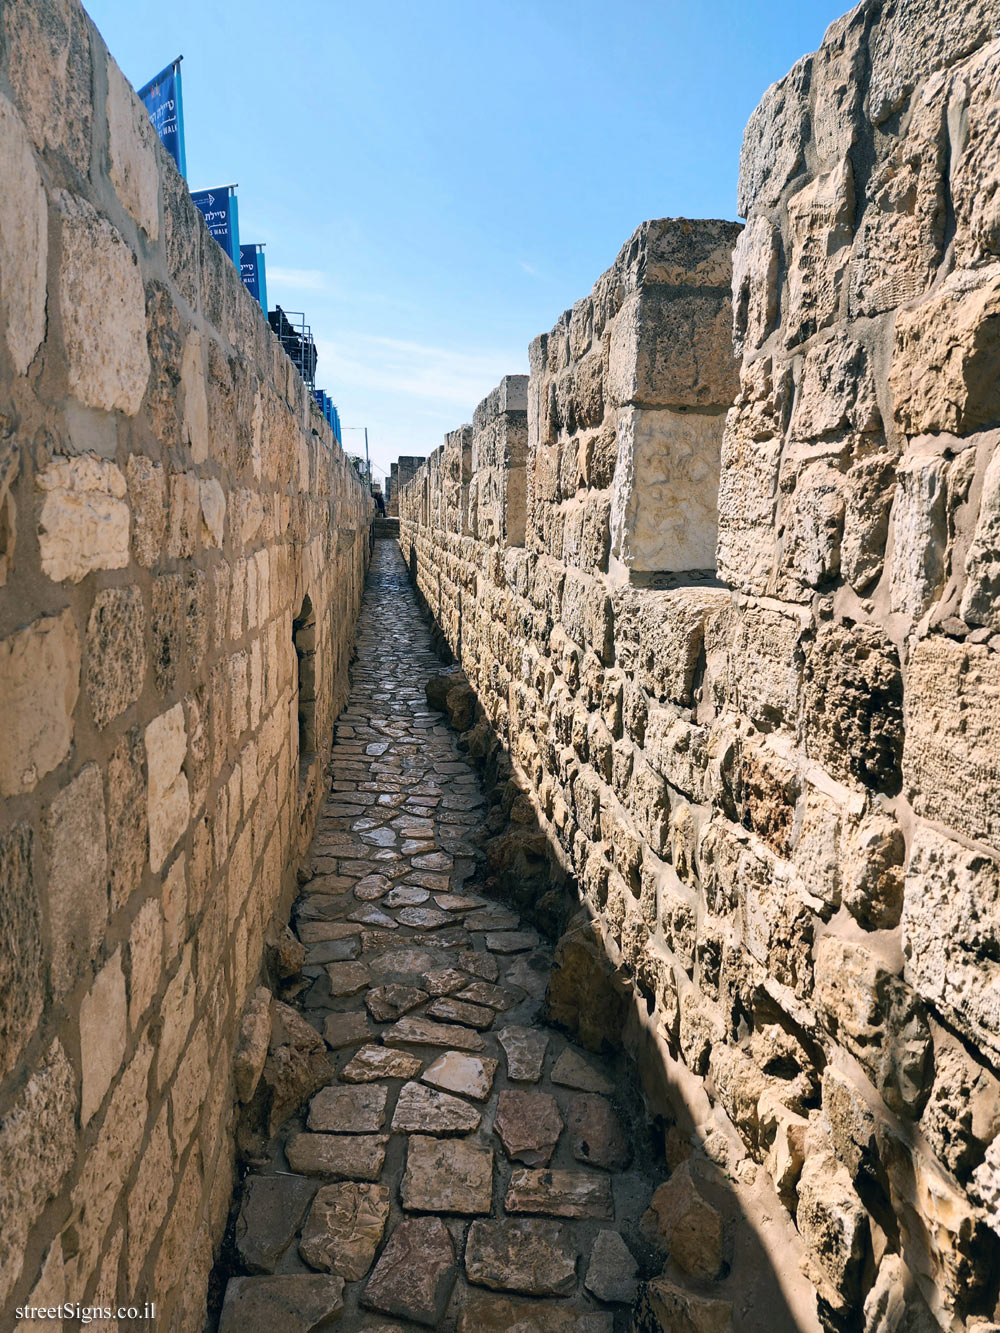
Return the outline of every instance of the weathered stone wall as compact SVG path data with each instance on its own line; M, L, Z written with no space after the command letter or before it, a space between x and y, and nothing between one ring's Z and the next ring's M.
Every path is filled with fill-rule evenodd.
M712 303L681 319L665 295L655 321L626 316L627 254L532 352L527 398L526 545L520 549L485 531L474 537L460 506L481 487L475 467L458 485L454 436L401 497L402 543L420 586L538 807L554 853L573 878L593 926L576 925L577 959L597 940L634 1002L622 1037L635 1051L654 1111L664 1082L704 1137L732 1131L768 1176L795 1227L784 1262L800 1258L818 1294L818 1317L828 1329L962 1329L997 1317L1000 1215L1000 1044L996 1003L1000 886L1000 360L997 114L1000 5L972 2L943 19L937 5L887 2L859 5L765 98L746 130L739 194L748 225L735 241L732 313L743 368L721 446L716 583L704 554L713 518L710 455L694 413L715 420L727 379ZM721 233L699 256L700 223L677 259L675 301L725 262ZM561 1017L586 1019L586 971ZM658 224L631 242L648 268ZM609 291L614 317L609 339L600 295ZM645 411L666 414L644 430Z
M310 839L334 717L345 698L347 657L364 571L369 500L257 307L207 229L139 103L76 0L4 0L0 52L0 796L0 1327L11 1328L19 1305L157 1303L157 1328L201 1329L208 1273L229 1209L233 1162L233 1044L273 921L286 919L299 853Z
M420 456L403 456L391 465L388 483L389 492L387 502L387 515L398 517L399 490L411 481L417 470L426 460Z

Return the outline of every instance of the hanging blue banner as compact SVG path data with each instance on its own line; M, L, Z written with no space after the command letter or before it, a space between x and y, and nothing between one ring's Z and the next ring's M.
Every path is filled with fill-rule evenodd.
M173 158L181 174L186 178L186 161L184 135L182 92L180 62L183 57L179 57L137 93L145 104L155 130L167 150Z
M261 244L240 244L240 270L243 283L252 296L258 301L265 313L267 312L267 300L265 259Z
M241 267L239 237L237 200L234 186L227 186L192 193L192 200L202 213L209 230L237 267Z

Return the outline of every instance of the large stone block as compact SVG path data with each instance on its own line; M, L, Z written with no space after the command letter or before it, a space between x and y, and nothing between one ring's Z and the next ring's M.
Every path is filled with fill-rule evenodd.
M906 979L927 1002L943 1010L971 1039L1000 1054L1000 965L996 962L1000 945L1000 864L996 859L971 850L921 823L914 837L904 888L902 927Z
M49 931L51 940L50 971L52 989L58 997L65 994L90 965L102 941L108 913L108 880L107 835L103 786L99 765L91 762L60 792L43 816L42 842L48 867L47 899Z
M988 626L1000 632L1000 448L995 444L983 475L982 490L977 521L973 537L966 556L966 584L961 603L961 616L969 623Z
M45 334L46 320L46 276L48 252L47 200L30 141L17 110L7 98L0 95L0 178L17 184L17 188L4 190L0 199L0 293L5 319L7 344L15 370L21 375L25 375Z
M921 305L900 311L895 324L895 345L889 377L896 421L907 435L947 431L961 436L996 423L996 385L1000 369L1000 270L987 269L981 283L970 289L968 279L957 275Z
M108 760L107 771L107 795L110 877L112 911L125 903L139 884L147 858L147 798L144 771L144 747L139 727L132 727L119 741Z
M139 587L105 589L95 598L87 628L86 690L96 725L101 729L138 698L143 688L146 669L145 638L145 615Z
M155 241L159 234L159 169L155 149L156 135L145 107L133 91L112 57L108 55L106 63L108 86L106 106L108 127L110 176L122 203L151 240Z
M138 412L151 371L146 339L145 293L136 257L118 230L83 198L58 190L55 200L61 217L60 240L59 301L70 391L85 405L107 411L119 410L132 417Z
M130 515L127 503L125 479L116 464L88 455L72 458L56 458L37 475L36 484L44 496L39 517L38 536L43 571L51 580L79 582L94 570L123 568L129 563L129 535Z
M155 872L159 871L178 840L186 830L190 816L190 801L188 780L183 768L187 753L187 741L183 705L179 703L146 726L145 738L148 778L147 798L148 804L150 868Z
M985 840L1000 849L1000 799L995 757L1000 749L1000 654L992 653L984 646L968 645L939 635L918 641L911 650L906 677L903 771L910 800L918 814L950 825L966 838Z
M20 824L0 836L0 1078L10 1072L41 1015L43 999L43 975L38 892L33 861L33 832L28 824Z
M894 794L901 784L900 763L903 746L903 683L897 652L888 638L876 627L845 622L821 624L808 646L804 674L803 714L807 754L823 763L836 777L859 782L875 790Z
M13 0L3 9L3 22L10 81L15 101L36 147L64 157L74 170L85 177L90 167L93 110L92 87L93 74L88 19L82 8L70 0Z
M85 1126L98 1108L120 1068L124 1056L127 1037L127 1005L125 983L119 948L99 972L81 1005L79 1018L82 1079L80 1110L81 1125Z
M80 673L80 646L75 623L69 610L56 617L44 618L0 642L0 696L4 701L4 724L0 731L0 795L13 796L33 790L41 778L58 766L68 754L73 735L73 714L79 693Z
M804 170L809 120L809 97L813 57L808 55L799 61L786 76L768 89L745 128L741 152L736 212L743 218L775 206L786 186Z
M665 571L714 570L717 533L717 501L721 445L724 422L722 414L690 413L629 407L618 413L618 452L611 515L611 554L630 570L638 572Z
M55 1040L29 1077L24 1088L5 1117L0 1122L0 1156L5 1168L0 1174L0 1305L4 1305L21 1273L28 1235L50 1198L54 1197L73 1163L76 1140L75 1122L77 1105L74 1074L62 1046Z
M615 405L704 409L726 407L735 395L738 383L737 368L732 349L731 307L728 290L673 291L661 288L648 288L629 296L614 320L606 391Z

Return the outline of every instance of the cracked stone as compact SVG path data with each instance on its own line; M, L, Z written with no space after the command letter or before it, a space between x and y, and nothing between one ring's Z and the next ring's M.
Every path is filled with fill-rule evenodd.
M585 1279L585 1287L600 1300L610 1303L632 1304L636 1296L638 1265L621 1235L617 1231L601 1230L594 1242Z
M337 997L347 997L355 994L370 984L370 975L366 966L360 962L330 963L325 968L329 980L331 993Z
M552 1081L557 1084L581 1091L610 1095L614 1089L607 1079L571 1048L567 1047L558 1058L551 1072Z
M319 1090L310 1103L307 1126L310 1131L333 1133L371 1133L381 1129L385 1121L388 1090L386 1086L358 1086L346 1087L332 1085Z
M507 1026L498 1033L498 1038L504 1049L507 1059L508 1075L511 1080L523 1082L537 1082L541 1075L545 1055L549 1041L548 1035L542 1031L520 1026Z
M242 1203L235 1230L237 1251L244 1266L252 1273L272 1273L281 1257L290 1245L317 1189L316 1181L300 1176L281 1174L268 1176L250 1175L244 1183Z
M438 909L416 906L402 908L397 914L399 922L414 929L427 930L437 929L451 921L449 914Z
M285 1146L285 1154L292 1171L309 1176L327 1176L340 1179L367 1181L377 1181L382 1170L389 1136L384 1134L362 1135L335 1135L319 1133L299 1133L290 1138Z
M371 961L370 969L380 975L390 974L407 975L422 975L434 967L435 961L434 955L426 950L416 949L395 949Z
M491 952L503 954L510 954L531 949L536 945L537 938L533 933L526 931L503 931L505 932L488 933L485 938L486 946Z
M406 1166L401 1188L402 1206L409 1211L439 1212L466 1215L489 1214L492 1203L493 1152L489 1147L460 1139L441 1139L415 1134L409 1138Z
M567 1126L570 1132L573 1155L577 1160L609 1170L623 1170L631 1161L631 1149L618 1116L609 1102L598 1094L577 1094L570 1100L567 1117Z
M401 1089L392 1122L392 1129L396 1131L441 1134L468 1133L478 1128L481 1118L481 1112L459 1098L415 1082L409 1082Z
M450 994L466 984L468 979L465 974L454 969L446 968L432 971L427 973L424 978L426 988L431 996L440 996Z
M575 1289L577 1253L563 1227L557 1223L537 1220L479 1221L472 1222L466 1243L465 1264L468 1281L497 1290L508 1290L539 1296L568 1294Z
M610 1178L577 1171L536 1169L515 1169L512 1174L505 1201L506 1209L512 1213L538 1213L552 1216L572 1218L594 1218L600 1220L613 1220L614 1209Z
M485 902L482 898L449 893L435 894L435 902L439 908L449 913L462 912L482 907Z
M365 1005L374 1020L381 1023L395 1020L428 999L428 993L420 989L399 984L391 984L372 988L365 996Z
M392 889L385 898L384 905L391 909L403 907L414 907L422 905L429 899L430 895L428 890L412 886L402 885Z
M453 868L454 861L450 855L440 852L432 852L411 857L411 866L417 870L448 871Z
M338 921L305 921L297 923L296 932L300 941L308 945L360 935L360 926Z
M363 1278L370 1268L387 1223L390 1210L390 1191L382 1185L345 1182L322 1187L317 1193L303 1230L298 1253L310 1267L330 1272L351 1281Z
M420 1017L409 1015L401 1019L383 1034L383 1041L389 1045L426 1045L475 1051L483 1050L485 1044L482 1037L474 1031L458 1025L439 1023Z
M449 1051L437 1058L421 1076L422 1081L445 1091L460 1094L482 1102L489 1096L498 1063L495 1059L464 1054L454 1051Z
M516 1090L505 1090L500 1094L493 1128L500 1138L508 1157L534 1167L546 1165L551 1159L564 1124L554 1098L547 1093Z
M440 1325L455 1279L455 1255L450 1233L438 1217L405 1219L393 1232L364 1290L362 1304L372 1309L432 1327Z
M328 1045L333 1049L337 1049L369 1040L372 1035L366 1015L361 1013L334 1013L327 1016L324 1022L323 1036Z
M372 905L356 909L348 914L348 921L394 930L398 928L397 923L393 918Z
M496 959L487 953L473 950L461 952L457 963L463 970L494 984L499 978L499 966Z
M641 1221L641 1232L648 1242L661 1252L669 1252L670 1258L686 1273L699 1278L716 1278L722 1267L722 1220L717 1210L701 1196L691 1172L690 1164L686 1162L675 1169L671 1177L654 1192L649 1206Z
M331 962L354 961L360 952L360 940L356 935L344 939L327 941L323 943L311 946L306 953L305 965L312 967L318 967Z
M500 987L480 981L467 986L455 996L456 1000L469 1002L490 1007L501 1012L505 1011L510 1008L513 1001L511 996Z
M436 999L429 1007L427 1012L432 1018L460 1023L483 1031L490 1027L495 1017L494 1010L480 1005L464 1002L453 997Z
M374 873L365 876L354 885L354 896L361 901L368 902L382 898L392 888L391 881L381 874Z
M276 1276L231 1278L227 1285L218 1333L244 1333L252 1329L268 1329L285 1333L312 1333L340 1319L343 1312L343 1277L297 1274Z
M520 917L516 914L493 907L488 907L482 910L471 912L465 919L464 923L467 929L475 931L515 931L520 923Z
M377 1045L367 1045L360 1049L340 1072L340 1078L346 1082L355 1083L368 1082L383 1078L394 1078L411 1079L421 1072L422 1060L418 1057L406 1052Z

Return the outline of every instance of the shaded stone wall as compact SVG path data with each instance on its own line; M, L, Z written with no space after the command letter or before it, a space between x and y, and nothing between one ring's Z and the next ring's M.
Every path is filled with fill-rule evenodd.
M0 1326L12 1328L17 1305L157 1303L157 1328L201 1329L208 1275L229 1207L233 1168L233 1052L246 999L258 976L268 934L288 915L298 855L310 839L333 722L345 696L349 646L363 579L369 500L233 266L209 234L139 102L74 0L8 0L2 8L0 92L0 796Z
M387 514L398 518L398 496L401 487L405 486L411 481L417 470L425 461L423 457L417 456L402 456L395 462L391 464L388 483L389 493L387 503Z
M739 196L748 225L735 241L732 314L742 365L721 444L716 569L703 555L713 523L710 454L692 414L716 420L731 373L716 345L718 318L710 302L682 318L666 294L653 321L628 315L628 248L586 301L531 347L524 548L472 533L460 507L480 486L475 468L459 487L452 437L401 496L402 543L418 582L539 811L552 853L578 888L584 911L560 946L567 982L551 996L563 1021L634 1050L653 1111L672 1101L680 1125L755 1161L793 1224L781 1263L803 1266L817 1293L817 1318L828 1329L962 1329L997 1318L1000 1094L996 1002L1000 885L1000 501L1000 367L997 106L1000 6L969 3L943 23L936 5L864 3L830 29L823 46L768 92L746 130ZM672 299L690 299L696 276L724 263L721 240L698 260L702 224L691 224ZM599 1020L601 959L633 1002L620 1037ZM630 242L647 268L659 223ZM610 293L615 325L608 340L600 293Z

